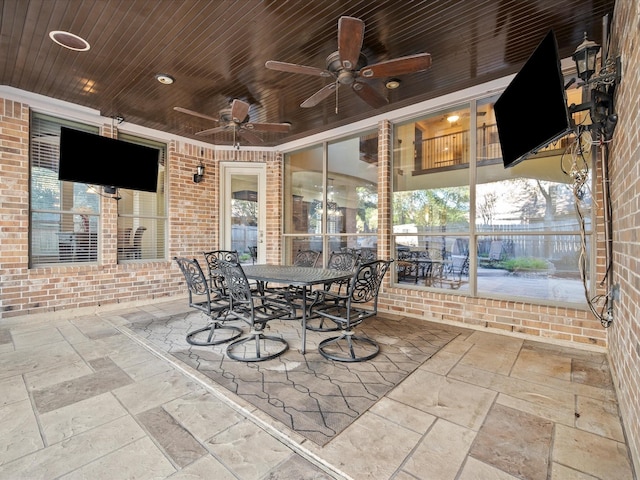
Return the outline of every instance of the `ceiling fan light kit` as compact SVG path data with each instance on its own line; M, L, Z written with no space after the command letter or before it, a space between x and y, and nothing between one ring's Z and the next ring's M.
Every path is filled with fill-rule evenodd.
M334 83L325 86L304 101L300 106L304 108L313 107L329 96L342 85L351 86L352 90L363 100L375 109L388 104L388 99L382 95L373 87L362 79L389 78L385 83L386 89L394 89L400 87L400 82L396 77L402 75L424 71L431 67L431 54L423 53L388 60L369 65L366 57L362 52L365 25L363 21L354 17L344 16L338 20L338 50L327 57L325 70L314 67L270 60L265 63L266 68L283 72L334 78Z
M201 118L217 123L218 126L194 133L198 136L206 136L227 131L233 131L234 136L233 145L237 146L236 133L251 144L259 144L263 143L262 138L253 132L287 133L291 129L291 124L287 122L283 123L262 123L250 122L250 104L244 101L237 99L233 99L229 108L222 109L219 113L219 119L211 116L180 107L174 107L174 110L183 113Z

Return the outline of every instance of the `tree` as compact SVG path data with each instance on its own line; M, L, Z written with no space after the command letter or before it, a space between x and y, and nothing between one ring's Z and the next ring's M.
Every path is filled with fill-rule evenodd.
M419 226L430 227L438 226L442 227L453 224L468 224L469 204L469 187L446 187L437 189L396 192L393 197L393 220L396 225L411 223Z

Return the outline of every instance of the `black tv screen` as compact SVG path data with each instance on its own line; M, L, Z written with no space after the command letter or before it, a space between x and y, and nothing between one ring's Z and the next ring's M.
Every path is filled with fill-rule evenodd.
M65 127L61 127L59 154L59 180L66 181L152 192L157 192L159 150L155 148L106 137Z
M504 168L513 166L568 133L571 128L571 121L568 110L566 96L555 34L551 29L498 99L494 106L499 139L502 150Z

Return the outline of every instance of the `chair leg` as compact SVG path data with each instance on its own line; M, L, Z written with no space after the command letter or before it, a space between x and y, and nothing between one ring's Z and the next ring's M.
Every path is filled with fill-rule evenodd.
M306 329L311 331L320 332L326 332L339 331L340 327L334 324L335 326L325 326L325 318L319 315L307 318Z
M223 326L217 321L213 321L205 327L189 332L186 336L187 343L197 346L211 346L229 342L236 339L242 335L242 329L234 326ZM198 340L202 333L206 333L206 340Z
M233 360L247 362L256 362L269 360L278 357L287 351L289 347L287 341L280 337L263 335L262 330L253 329L247 337L241 338L230 343L227 347L226 352L227 356ZM253 341L255 342L255 355L248 355L250 347L244 345ZM264 345L264 352L261 348L261 341Z
M326 358L331 360L343 362L360 362L369 360L373 358L379 353L380 349L379 345L373 340L367 337L354 335L353 331L343 331L342 335L323 340L319 345L318 349L320 354Z

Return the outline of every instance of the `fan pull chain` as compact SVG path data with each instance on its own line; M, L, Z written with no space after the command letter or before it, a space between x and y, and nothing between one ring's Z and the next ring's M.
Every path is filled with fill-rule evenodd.
M338 112L338 94L339 86L338 82L336 82L335 95L335 113L337 116Z

